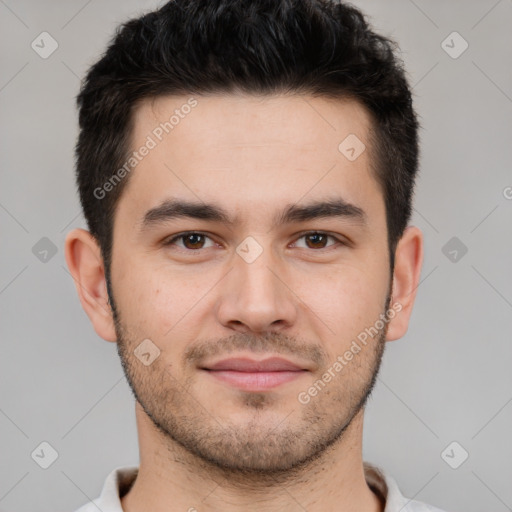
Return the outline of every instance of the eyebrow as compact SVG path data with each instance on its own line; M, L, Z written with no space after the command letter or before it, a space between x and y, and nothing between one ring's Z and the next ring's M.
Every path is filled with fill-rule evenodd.
M363 209L340 198L336 197L328 200L316 201L305 205L289 204L273 218L272 227L324 218L331 218L346 219L363 227L367 227L367 215ZM141 232L154 226L174 219L185 218L204 220L211 222L222 223L233 227L236 223L223 208L213 203L193 202L175 199L168 199L146 212L140 223Z

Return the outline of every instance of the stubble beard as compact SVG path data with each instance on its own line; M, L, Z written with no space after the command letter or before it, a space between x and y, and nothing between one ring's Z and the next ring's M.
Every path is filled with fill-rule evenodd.
M222 409L222 403L215 404L203 403L194 393L195 375L179 381L165 365L164 352L149 366L144 366L132 352L139 342L137 337L127 336L128 329L122 323L115 305L111 303L116 327L118 353L128 382L135 398L165 441L170 457L176 457L177 451L185 454L188 461L217 472L233 481L244 482L281 483L296 475L303 473L321 461L322 457L339 442L357 415L364 407L374 387L383 356L387 326L355 356L352 361L306 404L300 404L295 393L287 402L279 393L260 393L237 391L235 398L241 410L250 412L250 419L242 424L215 413ZM293 348L293 341L276 333L256 337L251 334L236 334L219 342L219 346L231 350L250 346L251 350L276 352L275 347ZM333 362L325 361L326 365L309 385L313 384ZM389 295L386 304L386 311L390 301Z

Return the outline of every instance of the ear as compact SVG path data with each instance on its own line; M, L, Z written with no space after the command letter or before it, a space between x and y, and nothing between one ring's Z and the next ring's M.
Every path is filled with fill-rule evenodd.
M395 265L393 279L392 296L390 306L397 312L394 318L389 321L386 341L392 341L401 338L406 334L419 282L423 260L423 235L420 229L414 226L408 226L405 230L397 246L395 253Z
M88 316L97 334L106 341L117 342L112 311L108 302L108 298L103 260L101 255L101 251L96 239L92 236L90 232L80 228L76 228L67 234L65 242L65 258L76 287L82 307Z

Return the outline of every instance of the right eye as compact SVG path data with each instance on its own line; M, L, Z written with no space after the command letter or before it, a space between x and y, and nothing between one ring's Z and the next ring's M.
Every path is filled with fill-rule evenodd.
M182 246L186 252L191 251L195 252L199 250L204 248L204 239L212 239L205 234L200 232L191 231L189 232L184 232L176 235L169 239L164 242L164 246L178 245L179 247L178 241L182 241L183 245Z

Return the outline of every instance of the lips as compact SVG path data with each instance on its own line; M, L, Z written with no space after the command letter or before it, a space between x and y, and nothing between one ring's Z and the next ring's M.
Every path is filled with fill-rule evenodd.
M277 357L273 357L261 361L257 361L246 358L233 358L222 360L206 367L204 369L215 371L226 370L231 371L257 373L255 372L272 372L295 371L301 371L305 369L285 359Z
M202 368L204 370L216 380L248 392L253 392L269 390L296 379L308 373L308 370L288 360L277 357L273 357L258 361L246 358L231 358L219 361Z

